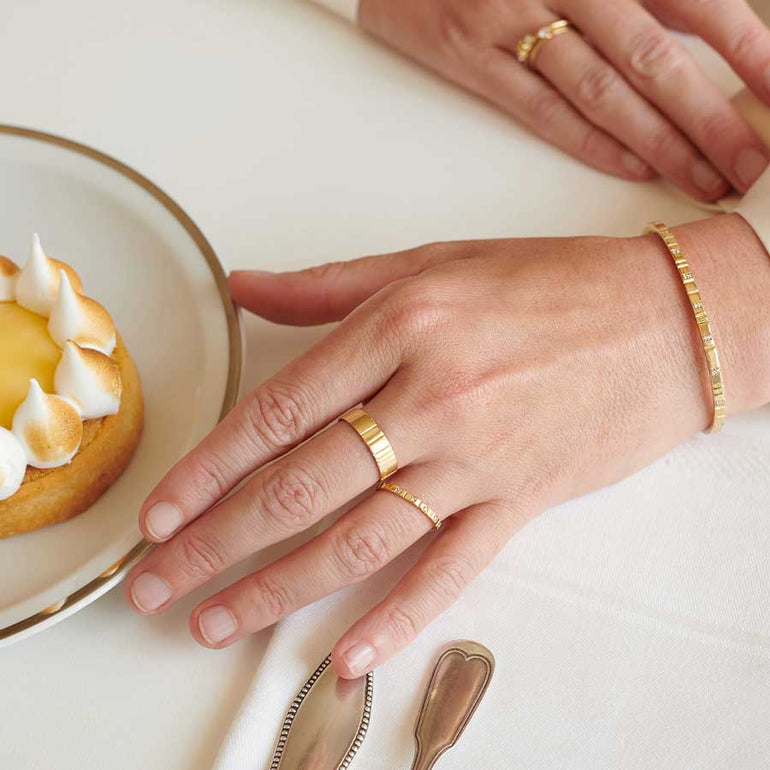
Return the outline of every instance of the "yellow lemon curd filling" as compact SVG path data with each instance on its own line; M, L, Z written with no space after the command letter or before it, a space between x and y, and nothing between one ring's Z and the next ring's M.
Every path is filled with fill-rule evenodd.
M23 308L14 302L2 302L0 306L0 426L10 429L15 411L28 394L30 378L37 379L42 389L49 394L54 391L54 373L63 352L54 342L47 331L47 319Z

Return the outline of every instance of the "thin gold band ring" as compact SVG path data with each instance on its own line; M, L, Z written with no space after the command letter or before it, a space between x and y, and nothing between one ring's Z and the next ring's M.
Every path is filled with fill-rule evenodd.
M385 490L402 498L416 508L428 518L432 523L436 530L440 529L442 522L436 513L422 500L401 487L386 481L382 481L379 486L380 489Z
M534 34L528 34L523 36L516 45L515 50L516 56L519 62L528 66L532 67L539 52L542 46L546 41L551 39L568 31L572 25L567 19L559 19L538 29Z
M369 450L377 466L380 476L380 481L384 481L398 470L398 465L395 453L390 443L381 428L371 416L361 408L357 407L344 414L340 419L348 423L360 436Z

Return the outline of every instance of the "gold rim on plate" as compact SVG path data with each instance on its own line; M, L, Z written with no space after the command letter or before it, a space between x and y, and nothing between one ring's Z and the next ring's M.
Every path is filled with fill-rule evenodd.
M90 147L68 139L29 128L0 124L0 135L16 136L55 145L87 157L112 169L141 187L165 208L184 229L193 240L210 269L219 293L226 319L228 331L229 363L226 388L219 420L227 414L237 401L242 369L242 344L240 318L228 292L225 272L211 245L200 229L190 217L169 195L148 179L135 170L112 157ZM77 590L50 606L24 619L0 629L0 641L8 640L48 621L53 617L67 612L90 596L97 597L108 584L116 584L126 573L153 545L143 538L112 566Z

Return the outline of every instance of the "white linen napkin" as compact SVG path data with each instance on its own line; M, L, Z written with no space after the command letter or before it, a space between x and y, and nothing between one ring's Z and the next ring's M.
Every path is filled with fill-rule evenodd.
M651 466L619 484L544 513L525 528L450 610L433 623L413 645L376 671L373 716L370 730L352 767L364 770L397 770L411 767L413 725L432 664L445 644L460 637L480 641L494 652L498 664L487 695L458 745L438 761L440 770L592 768L766 768L770 766L770 489L770 409L732 420L719 436L697 436ZM416 548L374 579L313 605L279 624L240 712L221 749L215 770L268 769L282 720L293 697L350 623L381 597L418 554Z

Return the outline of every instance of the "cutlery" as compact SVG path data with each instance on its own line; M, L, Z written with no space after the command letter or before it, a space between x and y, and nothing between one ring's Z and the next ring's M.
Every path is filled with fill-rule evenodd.
M332 659L328 656L319 666L295 698L287 712L274 754L270 770L347 770L362 743L369 725L373 693L373 674L354 680L343 679L337 676L330 664Z
M456 744L487 690L495 667L494 656L485 646L474 642L461 640L453 643L439 657L427 688L415 728L416 749L412 770L430 770L444 753Z

